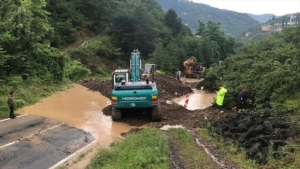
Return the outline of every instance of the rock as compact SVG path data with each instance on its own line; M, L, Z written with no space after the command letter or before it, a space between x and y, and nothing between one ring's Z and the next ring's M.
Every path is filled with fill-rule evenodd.
M249 156L253 156L259 152L259 149L261 145L262 144L258 142L255 144L250 148L246 151L246 154Z
M264 121L264 126L266 130L266 132L272 132L273 131L273 127L271 122L267 121Z

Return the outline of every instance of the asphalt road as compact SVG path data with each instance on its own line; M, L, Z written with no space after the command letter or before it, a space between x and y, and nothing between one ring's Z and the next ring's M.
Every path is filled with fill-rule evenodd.
M2 122L0 122L0 143L0 169L47 169L84 147L94 140L94 138L91 134L79 129L68 126L57 121L35 116L28 115L26 116Z

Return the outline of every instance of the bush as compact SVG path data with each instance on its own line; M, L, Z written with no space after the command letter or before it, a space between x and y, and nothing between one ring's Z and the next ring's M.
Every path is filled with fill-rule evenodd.
M73 81L77 81L87 77L91 74L90 70L86 68L78 61L74 60L75 61L72 61L70 66L69 69L69 79Z

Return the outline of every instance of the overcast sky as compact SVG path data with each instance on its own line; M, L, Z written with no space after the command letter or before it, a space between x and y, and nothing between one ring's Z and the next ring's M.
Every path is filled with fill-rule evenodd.
M217 8L230 10L238 12L256 14L264 14L268 13L277 15L284 15L289 13L293 13L300 12L300 0L193 0L191 1L203 3Z

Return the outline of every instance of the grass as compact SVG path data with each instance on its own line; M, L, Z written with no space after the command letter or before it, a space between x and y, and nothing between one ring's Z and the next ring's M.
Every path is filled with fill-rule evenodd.
M14 90L14 95L15 109L18 109L28 105L31 105L41 100L42 99L47 97L55 93L55 92L65 90L65 89L70 87L70 82L62 82L57 84L53 83L43 83L40 81L34 81L34 80L29 83L23 83L12 89L10 89L6 87L8 89L1 91L0 100L0 118L9 117L9 110L7 104L8 94L10 90Z
M153 128L147 128L149 129L144 129L139 132L135 134L131 134L125 139L121 141L116 142L112 144L110 149L100 149L89 165L85 168L90 169L142 169L170 169L169 151L168 142L167 136L163 132Z
M180 148L179 149L180 155L183 157L185 164L188 164L188 167L191 168L195 169L199 169L203 168L204 169L217 168L217 166L213 160L206 154L204 150L198 148L196 145L195 141L192 136L190 136L188 132L186 130L182 129L172 129L171 128L170 133L175 143L176 147Z
M248 159L247 160L246 153L244 150L240 150L233 144L228 144L222 139L217 139L209 134L209 133L208 129L203 128L199 130L199 136L209 142L211 146L217 149L223 153L228 159L235 163L238 167L238 168L249 169L256 169L261 167L255 163L255 162Z

